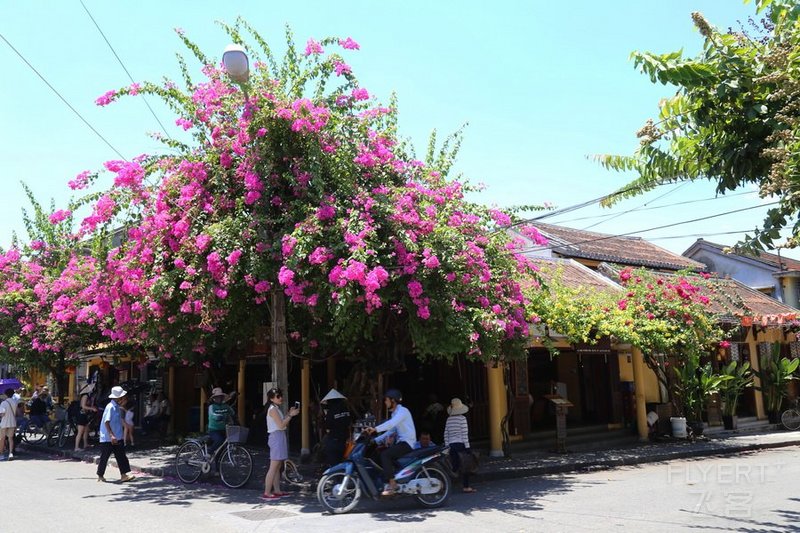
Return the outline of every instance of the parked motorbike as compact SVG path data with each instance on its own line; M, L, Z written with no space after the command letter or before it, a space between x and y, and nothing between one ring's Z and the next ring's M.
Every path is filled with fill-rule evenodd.
M343 462L331 467L325 471L317 486L317 498L321 505L328 511L335 514L347 513L356 507L364 494L375 500L380 498L386 482L382 469L373 458L377 446L372 435L364 432L357 438L355 446L348 457ZM394 475L398 485L397 495L413 495L419 503L428 508L434 508L443 505L451 493L451 481L443 462L449 449L440 446L415 450L397 460L401 469Z

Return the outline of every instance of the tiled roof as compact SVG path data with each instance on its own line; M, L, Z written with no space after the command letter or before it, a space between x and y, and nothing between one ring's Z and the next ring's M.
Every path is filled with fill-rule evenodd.
M754 256L734 253L728 254L733 256L746 257L750 259L762 262L775 268L781 270L781 264L783 265L782 270L800 270L800 261L775 254L761 251L758 256ZM729 247L702 239L698 239L697 243L700 243L722 250Z
M622 289L617 283L603 275L592 270L571 259L543 258L537 258L530 259L539 269L542 278L546 281L556 278L566 287L588 289L599 291L621 291Z
M701 263L661 248L639 237L616 236L536 222L532 224L551 241L549 245L554 253L564 257L588 259L633 266L672 270L690 269L703 271L706 267Z

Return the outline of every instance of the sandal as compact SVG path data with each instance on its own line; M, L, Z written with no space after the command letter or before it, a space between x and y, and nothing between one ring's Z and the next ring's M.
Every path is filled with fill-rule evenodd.
M262 494L260 498L266 500L275 500L280 498L280 496L276 494L268 494L264 493L266 494Z
M464 493L473 493L477 492L474 488L470 487L466 487L462 489Z

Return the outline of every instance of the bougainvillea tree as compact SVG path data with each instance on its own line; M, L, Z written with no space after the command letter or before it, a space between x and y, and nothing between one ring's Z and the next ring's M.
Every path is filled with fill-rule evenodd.
M269 320L271 291L277 290L286 298L288 340L295 351L311 357L342 353L384 367L410 353L420 357L450 358L462 354L486 360L525 353L531 297L538 289L534 268L518 253L520 247L501 228L511 220L501 212L465 200L469 185L448 177L460 140L453 136L437 149L433 141L423 162L396 133L396 108L379 106L361 86L343 56L360 48L351 38L311 40L299 51L289 35L285 57L279 62L265 41L242 20L234 27L225 27L233 41L246 47L254 68L246 91L231 82L219 66L179 31L180 37L203 66L204 81L194 82L182 60L185 91L172 82L136 84L101 96L97 104L107 105L123 95L150 94L161 96L179 115L175 122L194 137L188 144L165 138L169 151L104 164L114 177L114 185L100 197L78 231L88 234L105 225L125 224L127 239L108 255L103 289L90 311L109 339L148 346L163 359L210 365L214 358L249 342L257 328ZM97 174L82 173L70 185L78 189L90 186ZM252 36L252 46L239 34L242 27Z
M563 335L572 343L593 343L604 337L612 337L617 342L638 347L642 352L644 360L667 390L671 390L673 401L680 412L690 400L696 400L701 379L700 370L706 373L708 379L716 379L709 365L701 365L701 356L713 354L717 348L727 346L726 335L721 324L722 314L730 314L726 306L734 304L727 295L717 290L713 279L703 275L685 273L662 274L644 269L633 269L629 267L619 270L609 269L609 273L621 286L622 290L590 291L565 284L558 271L544 272L549 290L543 298L546 304L541 306L541 319L551 330ZM668 370L669 360L675 364L675 371ZM693 402L693 406L699 409L703 402Z
M25 246L15 242L9 250L0 255L0 359L10 363L17 369L44 369L55 377L59 394L66 390L67 367L74 365L79 351L103 341L92 309L97 299L102 269L94 255L102 255L105 240L102 234L81 241L71 232L72 210L79 204L73 204L70 209L54 209L47 213L25 188L33 208L31 215L25 214L24 221L30 240Z

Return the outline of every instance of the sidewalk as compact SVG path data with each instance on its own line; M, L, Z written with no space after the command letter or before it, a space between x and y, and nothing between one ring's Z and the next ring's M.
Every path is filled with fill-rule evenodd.
M626 447L596 451L560 454L533 450L511 450L511 457L499 458L487 458L485 450L481 450L481 464L474 480L479 483L486 481L520 478L666 461L696 457L734 454L756 450L800 445L800 432L777 431L742 433L727 432L694 442L683 440L641 443ZM178 445L158 446L156 442L140 441L143 446L127 450L132 469L159 477L176 478L173 462ZM61 456L96 464L99 458L99 448L94 447L74 453L71 448L63 450L48 448L45 444L35 445L22 443L19 451ZM249 446L254 462L253 472L247 488L262 489L268 461L265 448ZM303 465L296 461L307 483L293 489L298 490L313 490L314 477L319 470L318 465ZM108 467L113 470L117 468L112 456ZM221 483L218 477L211 476L212 482Z

